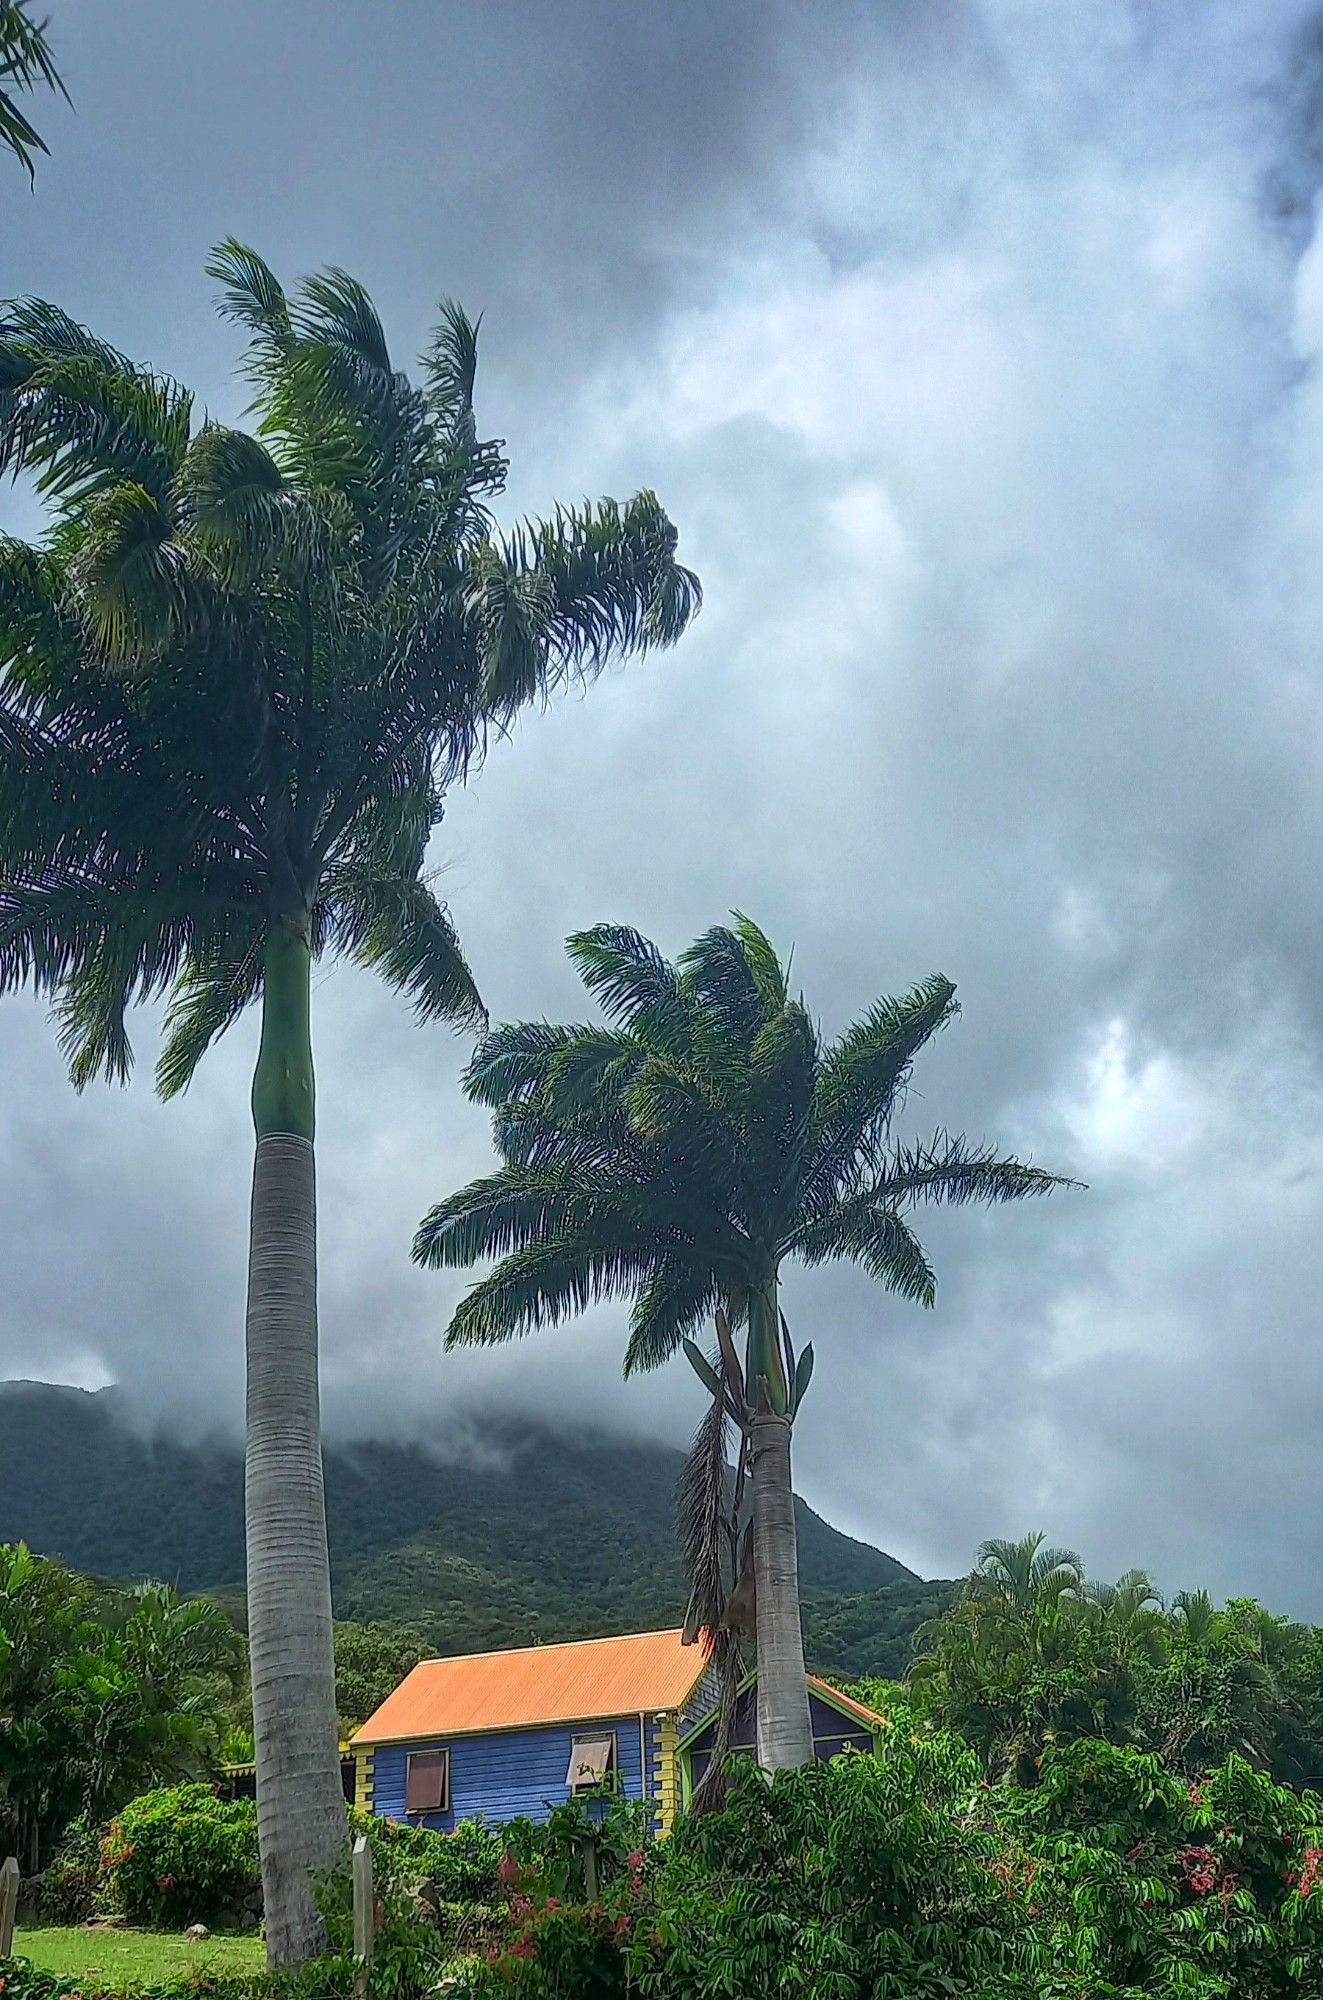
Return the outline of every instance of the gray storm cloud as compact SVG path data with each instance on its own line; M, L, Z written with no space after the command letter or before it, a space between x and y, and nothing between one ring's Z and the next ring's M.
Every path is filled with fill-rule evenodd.
M235 414L234 341L209 315L203 252L222 233L248 235L284 270L337 260L368 279L404 355L445 290L487 312L483 418L511 440L515 506L655 484L707 586L707 610L685 644L525 723L449 810L435 857L494 1016L580 1012L561 937L600 917L635 921L673 949L733 905L753 911L786 947L829 1032L885 990L939 968L959 980L965 1011L919 1074L909 1117L985 1133L1089 1181L1090 1191L1023 1212L930 1219L943 1294L924 1316L843 1273L791 1279L792 1319L819 1347L819 1376L796 1446L809 1499L928 1572L951 1574L981 1535L1043 1525L1104 1571L1146 1561L1166 1583L1261 1592L1280 1608L1323 1617L1315 1556L1323 1354L1316 1332L1323 1184L1318 661L1323 640L1323 248L1313 224L1323 153L1323 27L1300 5L694 6L462 5L107 10L68 0L59 17L78 116L59 120L34 199L12 178L0 193L0 289L44 292ZM0 1190L6 1221L5 1373L125 1383L144 1413L200 1426L237 1422L252 1024L211 1057L185 1103L69 1092L38 1010L11 1000L0 1014ZM326 1404L335 1429L440 1436L497 1404L685 1436L697 1403L683 1370L622 1386L618 1313L508 1351L446 1358L439 1339L458 1287L408 1267L408 1236L426 1204L488 1162L485 1124L457 1092L463 1053L354 971L326 967L317 986ZM1 503L25 532L35 517L23 495Z

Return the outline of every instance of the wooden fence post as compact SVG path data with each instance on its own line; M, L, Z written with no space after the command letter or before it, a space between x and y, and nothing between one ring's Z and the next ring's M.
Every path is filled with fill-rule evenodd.
M9 1957L12 1953L16 1909L20 1879L19 1864L15 1857L9 1856L0 1868L0 1958Z
M352 1857L353 1911L353 1942L355 1962L354 1991L357 2000L365 2000L368 1990L370 1969L375 1935L373 1873L371 1849L365 1836L359 1835L353 1843Z

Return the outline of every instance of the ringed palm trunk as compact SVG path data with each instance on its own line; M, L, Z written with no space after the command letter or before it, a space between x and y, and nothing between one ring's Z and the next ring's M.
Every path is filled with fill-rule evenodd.
M750 1301L748 1379L754 1403L750 1457L752 1487L757 1651L757 1751L759 1764L768 1772L797 1768L813 1760L813 1746L803 1650L798 1581L797 1536L791 1468L791 1419L788 1388L782 1356L778 1286L775 1278Z
M331 1607L319 1411L313 1073L309 1021L311 956L308 928L285 924L273 929L266 952L261 1043L253 1088L256 1152L252 1200L246 1335L247 1376L245 1486L248 1609L258 1816L268 1962L272 1967L300 1963L325 1945L310 1873L334 1865L347 1828L338 1753Z

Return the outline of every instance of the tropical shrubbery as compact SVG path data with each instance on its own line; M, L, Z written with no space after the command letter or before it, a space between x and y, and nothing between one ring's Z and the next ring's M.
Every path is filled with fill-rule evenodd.
M251 1799L223 1800L205 1783L154 1791L132 1801L109 1825L102 1847L104 1879L110 1904L132 1922L147 1925L176 1925L238 1918L245 1906L254 1907L259 1883L256 1812Z
M1144 1572L1133 1569L1112 1585L1092 1583L1073 1552L1050 1548L1037 1534L1018 1542L989 1542L951 1610L921 1630L909 1681L916 1710L935 1724L958 1731L979 1753L987 1775L1030 1786L1049 1747L1086 1737L1151 1751L1175 1772L1190 1776L1237 1754L1290 1783L1323 1782L1323 1635L1240 1598L1217 1609L1204 1592L1182 1592L1166 1605Z
M243 1666L242 1637L218 1608L203 1600L183 1601L165 1586L147 1585L128 1593L109 1593L20 1545L0 1545L0 1854L14 1852L33 1874L76 1820L95 1826L146 1787L214 1772Z
M554 1857L506 1863L504 1933L468 1981L479 2000L507 1992L525 2000L611 2000L630 1991L667 2000L786 1995L805 2000L1066 2000L1323 2000L1323 1807L1232 1758L1198 1785L1185 1785L1149 1754L1088 1741L1048 1752L1035 1790L988 1786L970 1749L951 1737L899 1730L881 1762L853 1755L769 1780L746 1765L719 1812L681 1822L665 1846L635 1853L605 1876L591 1900L573 1880L556 1891Z

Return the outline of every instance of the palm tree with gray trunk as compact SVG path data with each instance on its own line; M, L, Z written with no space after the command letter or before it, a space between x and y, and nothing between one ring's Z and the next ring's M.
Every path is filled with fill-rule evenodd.
M957 1011L953 984L934 976L898 999L882 999L835 1041L825 1043L767 936L746 917L702 935L673 965L638 931L608 924L570 938L568 950L607 1024L557 1027L541 1021L496 1028L479 1047L466 1073L469 1096L492 1109L500 1168L434 1207L418 1229L414 1257L428 1266L462 1268L493 1257L500 1260L457 1306L447 1336L450 1346L499 1342L560 1321L602 1298L633 1299L625 1373L657 1367L683 1346L711 1395L681 1487L681 1529L695 1592L689 1622L722 1638L745 1619L751 1569L758 1665L757 1754L767 1770L797 1767L812 1756L799 1604L790 1436L813 1370L813 1346L795 1353L780 1299L785 1265L854 1262L885 1288L925 1307L933 1303L937 1279L905 1215L920 1204L1015 1201L1063 1185L1055 1176L944 1132L908 1145L893 1133L915 1057ZM727 1442L729 1426L739 1432L735 1504L747 1469L752 1521L731 1521ZM709 1322L716 1337L709 1356L692 1339Z
M0 987L30 986L53 999L74 1083L129 1074L128 1008L160 994L168 999L157 1086L165 1097L184 1091L206 1049L252 1004L262 1011L252 1102L256 1138L248 1286L246 1508L251 1659L268 1950L273 1964L302 1960L322 1941L308 1873L333 1862L344 1836L319 1423L311 971L322 954L341 953L382 974L420 1017L472 1028L485 1017L455 929L425 870L445 792L524 705L628 652L673 642L698 604L697 582L676 560L674 531L653 495L586 505L499 533L488 508L506 476L502 446L478 436L473 401L477 329L456 306L445 306L416 384L393 366L379 318L361 284L333 269L287 293L255 252L229 241L211 259L223 311L245 330L257 425L252 432L196 420L192 399L176 382L137 367L51 305L30 299L0 313L0 466L33 474L53 517L41 546L0 541Z

